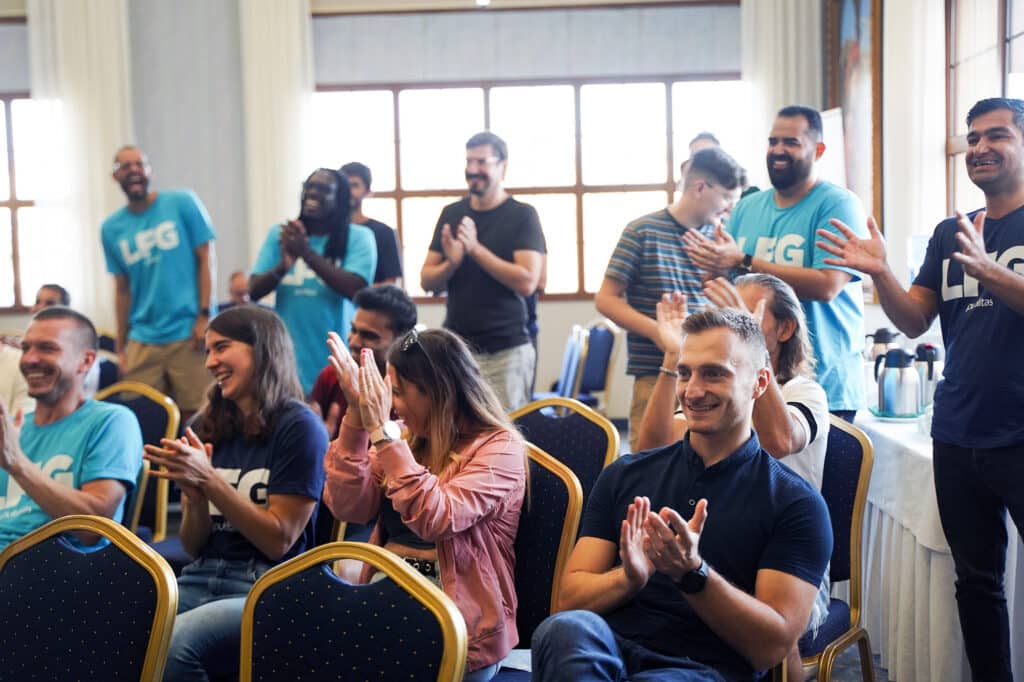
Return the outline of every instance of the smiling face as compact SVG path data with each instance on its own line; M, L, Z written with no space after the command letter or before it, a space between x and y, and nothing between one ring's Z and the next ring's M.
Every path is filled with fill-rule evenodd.
M824 145L817 141L811 131L807 120L802 116L776 118L769 137L766 159L768 172L771 183L778 190L787 190L807 180L812 175L814 162L824 150Z
M54 405L75 388L81 389L87 372L95 358L95 351L86 348L75 322L70 319L53 318L42 320L33 320L22 338L21 349L20 370L28 385L28 394L44 405Z
M490 143L466 149L466 163L465 176L470 194L477 196L484 196L499 188L504 177L506 165L505 160L499 160L493 147Z
M386 372L390 378L392 387L392 401L393 409L408 429L411 434L418 437L425 438L429 436L429 417L431 409L430 399L411 382L401 380L394 367L389 365Z
M392 321L390 316L380 311L357 308L353 317L348 338L348 345L350 353L356 364L360 363L361 351L365 348L372 350L376 362L380 371L384 372L387 366L387 353L394 341L394 334L391 327Z
M236 403L245 411L252 398L254 367L253 347L248 344L225 336L209 328L206 333L207 356L205 366L219 386L223 397Z
M318 170L311 175L303 185L301 200L301 217L317 220L322 220L334 213L336 207L338 186L336 176L324 170Z
M968 149L965 156L967 171L972 182L987 194L1011 191L1020 186L1024 173L1022 166L1024 162L1024 135L1014 123L1012 112L1006 109L998 109L981 115L972 120L967 137Z
M141 201L147 198L151 171L146 155L139 148L130 147L120 150L115 158L113 176L123 190L129 201Z
M713 180L705 179L695 187L702 215L701 224L706 225L716 224L728 216L740 197L741 191L739 186L732 189L728 189Z

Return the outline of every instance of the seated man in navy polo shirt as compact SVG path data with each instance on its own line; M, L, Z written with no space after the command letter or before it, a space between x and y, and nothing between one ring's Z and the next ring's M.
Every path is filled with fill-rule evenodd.
M589 500L579 538L562 577L559 612L545 621L534 634L532 645L534 680L755 680L784 659L803 633L832 549L831 526L821 494L761 448L751 426L753 403L769 386L770 368L764 338L757 322L746 312L723 309L694 313L682 324L686 335L679 358L677 394L689 426L686 436L675 444L620 458L601 473Z

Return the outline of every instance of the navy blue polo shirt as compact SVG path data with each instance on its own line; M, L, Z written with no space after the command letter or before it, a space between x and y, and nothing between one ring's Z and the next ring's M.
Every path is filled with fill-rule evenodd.
M762 449L753 432L749 440L729 457L706 469L686 437L675 444L619 458L602 472L588 500L580 535L599 538L618 544L621 523L635 496L649 496L653 512L667 506L689 520L697 503L702 498L708 499L708 516L699 543L700 554L719 574L743 591L753 595L758 570L772 569L796 576L817 588L824 574L832 551L831 527L825 502L814 488ZM654 651L671 656L684 656L716 669L731 678L757 679L759 675L746 660L707 627L668 576L656 572L646 586L632 599L603 617L618 635Z

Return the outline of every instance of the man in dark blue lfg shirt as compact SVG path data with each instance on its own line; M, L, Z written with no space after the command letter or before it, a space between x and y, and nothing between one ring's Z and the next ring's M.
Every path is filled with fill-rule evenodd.
M577 544L567 564L561 584L559 613L543 622L532 638L534 680L754 680L786 657L806 628L816 593L831 554L832 534L827 510L821 494L761 448L751 428L753 403L769 386L771 368L759 323L746 312L724 309L694 313L682 324L686 337L679 357L677 394L689 427L686 437L675 444L622 457L603 471L590 497Z
M1009 620L1003 585L1008 537L1005 520L1007 508L1019 532L1024 528L1024 421L1019 410L1024 401L1024 356L1019 349L1024 332L1024 100L993 98L978 101L968 113L966 168L971 181L985 193L985 209L965 215L960 213L941 222L931 237L920 272L907 292L887 265L885 243L873 219L868 222L870 237L858 239L848 227L833 220L843 236L819 232L828 242L818 242L835 257L831 261L871 275L885 314L909 339L921 335L939 317L946 353L943 381L936 387L932 425L934 479L940 517L956 568L956 596L966 653L974 680L997 682L1012 679Z

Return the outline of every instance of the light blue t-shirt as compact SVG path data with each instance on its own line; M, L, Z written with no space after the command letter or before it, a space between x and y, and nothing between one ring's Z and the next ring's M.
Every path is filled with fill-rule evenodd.
M286 325L295 347L299 376L304 391L308 396L320 371L327 363L328 350L326 344L327 332L334 331L346 340L355 308L351 300L329 288L303 259L298 259L277 286L275 309ZM377 260L376 245L372 230L352 223L350 227L345 255L341 268L360 277L367 283L372 282ZM279 237L281 226L273 225L252 269L255 274L267 272L275 267L280 260ZM328 235L310 235L309 240L311 248L322 256L328 240Z
M828 221L833 218L841 220L860 236L867 237L866 219L861 201L849 191L826 181L819 181L809 193L794 206L780 209L775 203L775 189L767 189L744 198L734 209L727 226L743 252L776 264L815 269L835 269L850 273L853 278L831 302L802 300L812 347L817 361L816 371L818 383L825 389L830 410L855 410L865 406L862 351L865 337L863 297L859 272L823 263L831 255L816 246L816 229L838 232Z
M130 286L131 303L128 338L141 343L165 344L188 339L199 310L195 249L215 238L208 213L194 192L187 190L160 191L151 206L142 213L134 213L123 207L106 219L101 227L101 238L108 271L113 274L127 276Z
M124 483L127 495L134 487L142 462L143 441L138 421L131 411L124 407L89 399L69 415L51 424L38 427L34 422L34 412L28 414L22 427L19 444L26 456L45 473L62 485L78 489L85 483L100 479L118 480ZM27 533L52 520L6 471L0 470L0 549ZM122 519L125 504L123 499L112 518L117 522Z

